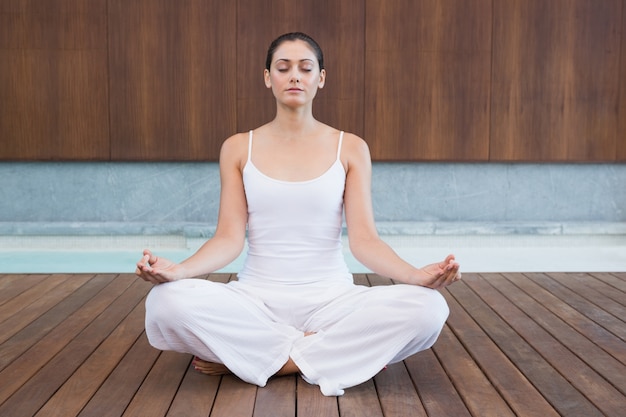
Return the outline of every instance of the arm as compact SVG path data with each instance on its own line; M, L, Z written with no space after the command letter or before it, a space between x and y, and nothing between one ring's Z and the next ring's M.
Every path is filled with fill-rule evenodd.
M371 190L371 161L368 146L362 139L350 134L346 139L343 152L347 169L346 188L344 198L346 220L350 249L355 258L373 272L407 284L419 285L434 288L441 288L460 278L459 266L452 254L440 262L430 264L422 268L417 268L403 260L379 236L375 226L372 203Z
M243 185L242 170L246 160L247 144L241 135L235 135L224 142L220 154L220 177L221 183L220 204L217 227L214 236L206 242L191 256L179 264L170 261L156 256L149 250L144 250L144 255L137 265L136 274L147 281L158 283L194 277L212 272L225 266L231 262L240 254L244 247L247 218L247 204Z

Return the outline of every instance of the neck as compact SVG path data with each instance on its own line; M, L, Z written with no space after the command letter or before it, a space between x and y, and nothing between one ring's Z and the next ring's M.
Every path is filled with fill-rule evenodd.
M319 122L314 118L310 109L305 109L301 108L297 109L287 108L282 108L278 106L276 116L270 125L283 135L297 137L301 137L312 131L318 126Z

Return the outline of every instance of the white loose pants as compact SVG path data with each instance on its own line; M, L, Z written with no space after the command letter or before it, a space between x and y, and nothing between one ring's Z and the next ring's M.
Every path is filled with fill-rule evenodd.
M400 361L417 352L431 347L437 339L449 312L446 302L438 291L418 286L400 285L368 287L345 283L331 284L326 283L285 285L260 284L235 281L226 284L197 279L188 279L154 286L146 300L146 333L151 344L158 349L190 353L208 361L222 363L242 380L262 387L291 357L307 382L319 385L322 393L328 396L343 394L343 389L367 381L388 364ZM305 338L304 332L316 332Z

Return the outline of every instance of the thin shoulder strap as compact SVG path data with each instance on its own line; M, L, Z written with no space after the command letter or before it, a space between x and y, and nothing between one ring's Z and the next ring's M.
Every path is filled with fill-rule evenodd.
M254 130L250 130L249 133L249 138L248 153L248 157L247 161L250 162L251 158L252 145L253 131Z
M338 146L337 155L337 160L340 160L340 156L341 152L342 144L343 139L344 131L341 131L340 134Z

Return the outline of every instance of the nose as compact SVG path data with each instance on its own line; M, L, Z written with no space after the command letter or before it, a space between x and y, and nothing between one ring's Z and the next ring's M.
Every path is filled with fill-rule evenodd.
M299 83L300 81L300 76L298 72L299 71L292 71L291 73L291 77L290 81L294 83Z

